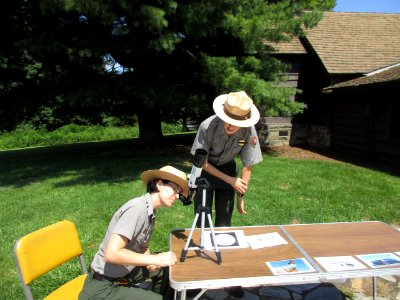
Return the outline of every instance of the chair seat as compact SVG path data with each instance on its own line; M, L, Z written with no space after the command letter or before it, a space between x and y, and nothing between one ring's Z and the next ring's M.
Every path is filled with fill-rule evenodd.
M78 296L83 287L87 274L84 274L70 281L63 285L46 297L45 296L44 300L71 300L78 299Z

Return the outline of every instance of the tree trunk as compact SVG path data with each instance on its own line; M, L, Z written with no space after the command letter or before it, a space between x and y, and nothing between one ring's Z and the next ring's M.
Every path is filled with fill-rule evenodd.
M155 108L142 108L138 114L139 132L139 138L140 142L144 147L148 147L159 146L163 143L163 136L161 128L161 117L159 109Z

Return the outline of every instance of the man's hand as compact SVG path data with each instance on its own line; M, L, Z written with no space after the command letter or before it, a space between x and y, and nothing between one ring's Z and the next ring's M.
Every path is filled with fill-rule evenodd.
M247 210L246 212L244 206L244 201L243 197L239 196L237 196L237 209L240 214L247 214Z

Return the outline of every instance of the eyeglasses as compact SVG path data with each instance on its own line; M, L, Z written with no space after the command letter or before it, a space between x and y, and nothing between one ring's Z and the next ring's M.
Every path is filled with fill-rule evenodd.
M168 185L178 194L181 194L182 192L182 190L180 186L171 181L166 180L162 180L163 184Z

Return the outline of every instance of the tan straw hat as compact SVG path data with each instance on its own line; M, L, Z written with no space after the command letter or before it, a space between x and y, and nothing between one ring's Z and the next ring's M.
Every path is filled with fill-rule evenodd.
M214 112L224 121L232 125L240 127L249 127L257 123L260 117L260 114L257 108L253 103L253 100L243 91L238 92L233 92L228 94L224 94L219 96L214 100L213 105Z
M146 186L148 182L148 181L152 179L162 179L167 180L173 182L181 187L182 191L182 194L186 197L188 196L188 192L189 188L187 181L187 174L171 166L165 166L157 170L149 170L145 171L140 175L141 179Z

